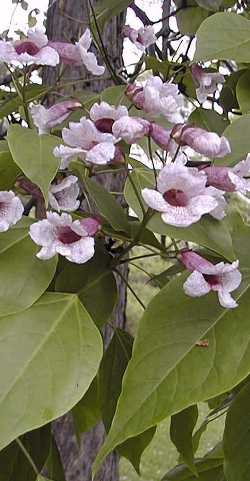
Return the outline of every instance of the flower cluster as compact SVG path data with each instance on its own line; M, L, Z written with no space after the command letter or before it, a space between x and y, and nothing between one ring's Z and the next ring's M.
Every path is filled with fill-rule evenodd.
M42 30L37 29L33 30L29 30L26 39L8 42L4 41L0 41L0 61L13 65L29 65L33 64L38 65L56 66L60 62L64 64L75 65L84 65L88 71L98 76L103 74L105 70L104 66L99 66L95 54L89 51L92 41L90 30L86 29L79 41L74 44L63 42L57 42L49 41L46 35Z
M129 109L124 105L111 105L104 101L93 103L88 116L82 116L78 122L69 121L68 127L62 129L62 143L53 149L54 156L60 159L60 171L49 187L48 198L50 211L46 212L42 193L38 187L24 177L19 179L17 185L36 200L36 206L42 206L40 220L30 226L30 236L41 249L37 255L41 259L48 259L59 254L76 263L86 263L94 254L94 237L101 227L100 221L93 217L74 219L68 213L81 209L81 194L78 178L68 171L71 160L80 159L91 172L98 172L97 166L125 164L130 146L147 139L149 147L151 141L164 152L161 158L164 165L161 170L155 173L155 184L136 193L153 213L159 213L164 223L179 228L187 228L207 214L221 221L226 214L226 193L235 192L246 194L249 190L250 155L233 167L218 166L210 160L230 155L231 149L227 138L185 122L182 113L183 99L176 84L163 81L160 77L151 75L143 84L129 84L124 93L131 104ZM98 65L95 55L89 51L92 40L88 28L76 44L49 41L41 30L30 31L24 40L9 42L0 41L0 59L10 64L37 64L55 66L60 62L70 65L83 65L95 75L103 75L104 67ZM241 279L237 261L231 265L222 263L215 265L190 250L182 250L177 257L191 274L184 284L185 293L194 297L213 291L218 292L219 300L223 307L231 308L237 305L229 293L239 286ZM28 108L40 136L46 134L66 120L74 110L82 108L82 104L74 98L57 103L49 108L39 104L33 104ZM0 231L5 231L20 219L24 210L20 200L12 191L0 193ZM193 65L191 70L199 102L204 102L209 94L213 94L224 79L221 74L207 71L198 65ZM153 27L146 27L136 30L126 25L123 29L123 36L128 37L139 49L144 50L156 41ZM194 166L189 160L190 150L209 159ZM167 129L161 125L167 121Z

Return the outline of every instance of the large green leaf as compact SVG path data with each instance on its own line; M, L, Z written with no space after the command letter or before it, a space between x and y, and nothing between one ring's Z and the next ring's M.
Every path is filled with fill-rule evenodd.
M212 250L219 253L229 259L232 260L234 256L231 237L225 221L218 221L209 216L205 216L197 223L187 228L177 228L164 223L161 219L160 214L156 213L150 220L147 226L148 229L156 233L169 236L181 240L187 240L207 247ZM142 169L135 169L131 174L139 195L144 186L153 188L154 177L153 173ZM125 188L125 197L129 205L141 220L143 213L139 201L129 181L127 181ZM144 200L141 198L142 204Z
M250 263L248 257L247 264L248 270L244 272L245 279L240 290L235 295L239 300L239 307L233 311L220 308L215 293L201 298L190 298L183 293L183 285L186 276L181 276L162 289L149 305L141 319L133 351L133 355L123 379L123 387L112 426L105 443L97 459L97 464L118 444L158 423L167 416L175 414L186 407L229 390L247 376L250 371L250 340L249 323L250 301ZM195 345L198 340L206 338L209 348L201 349ZM228 350L228 341L233 340Z
M248 383L240 392L233 402L227 414L225 427L224 438L225 469L225 473L227 481L245 481L250 479L250 464L249 460L250 444L250 383Z
M5 99L0 103L0 119L12 113L18 112L19 108L22 104L22 100L18 94L7 94ZM29 87L26 87L26 101L31 102L43 96L48 92L48 88L44 86L40 85L33 84Z
M112 339L105 353L100 367L99 376L99 391L100 405L102 414L102 418L107 432L109 431L115 411L118 399L121 392L122 382L123 376L132 353L133 339L128 333L120 329L116 329ZM140 461L142 453L151 441L155 433L154 427L137 436L129 439L117 447L119 454L125 457L131 462L138 473L140 473Z
M11 153L15 162L30 180L40 187L46 201L48 198L48 189L50 184L55 176L59 166L59 161L53 154L53 149L60 143L60 139L54 136L48 135L38 135L35 130L24 128L18 125L12 125L8 131L7 139Z
M250 62L250 21L240 15L233 13L216 13L203 22L197 32L197 44L194 61L209 60L217 59L222 60L229 59L238 62Z
M185 35L194 35L201 24L208 16L209 14L208 10L198 6L196 2L192 0L188 0L185 5L186 8L182 8L183 4L180 0L175 0L176 8L181 8L181 9L176 15L176 19L178 27L181 33Z
M201 108L198 108L193 111L189 117L189 122L196 126L200 127L206 130L215 132L221 135L224 131L227 126L228 126L229 122L227 119L213 110L209 110Z
M192 434L196 424L198 417L198 409L197 405L192 405L176 414L171 417L170 433L171 439L184 461L189 467L191 472L197 475L197 470L194 463L194 454Z
M29 236L29 228L32 222L29 218L23 218L20 222L8 231L0 234L0 316L20 311L32 305L44 292L48 287L54 276L57 264L57 256L50 260L44 261L39 260L36 256L38 249Z
M14 186L16 178L20 170L16 164L15 164L9 151L0 151L0 190L8 190L10 189Z
M11 444L0 452L0 481L18 481L22 480L29 481L33 481L36 479L36 475L28 460L15 440ZM21 437L20 441L30 455L35 464L39 470L42 468L47 458L49 452L51 439L50 429L50 425L46 425L46 426L26 434Z
M246 113L250 111L250 70L246 70L244 74L240 76L239 80L236 87L236 94L239 105L242 113Z
M222 159L217 159L216 163L223 165L227 165L234 164L241 160L245 159L247 155L250 151L250 114L245 114L235 120L226 128L224 132L224 136L229 140L231 148L231 153Z
M124 210L115 200L114 198L105 188L95 181L89 178L85 180L85 184L88 192L94 201L97 206L100 213L102 215L109 221L111 225L115 230L129 232L130 230L126 214Z
M65 261L62 270L56 280L56 290L62 292L68 292L77 293L81 302L88 311L95 322L98 326L102 326L110 317L116 304L117 296L117 290L115 278L110 268L110 256L101 249L97 249L94 258L85 264L80 265Z
M88 314L75 295L70 294L46 293L39 301L30 308L20 313L0 318L0 335L1 341L0 362L3 367L0 378L0 422L1 426L0 439L0 449L2 449L18 436L25 432L43 425L62 415L73 407L85 393L96 374L102 354L102 343L100 334Z

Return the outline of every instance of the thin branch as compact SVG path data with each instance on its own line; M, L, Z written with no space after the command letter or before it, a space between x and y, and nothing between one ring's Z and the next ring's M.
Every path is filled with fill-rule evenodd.
M147 308L138 296L130 284L127 280L121 273L118 269L114 269L114 272L119 275L128 288L134 296L135 298L144 310Z

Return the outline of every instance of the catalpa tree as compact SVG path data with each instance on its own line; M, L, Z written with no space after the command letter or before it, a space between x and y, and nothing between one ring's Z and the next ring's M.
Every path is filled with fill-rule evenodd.
M154 436L157 424L171 416L170 436L180 455L179 464L163 476L162 480L243 481L250 479L249 449L250 441L249 401L250 397L249 299L250 273L248 206L250 163L250 27L247 3L230 0L208 0L164 2L162 17L154 22L136 3L126 0L101 0L94 6L88 1L88 24L75 42L50 40L44 32L34 26L18 39L9 38L7 31L0 42L0 60L6 76L1 85L0 116L8 120L6 132L0 143L0 336L1 340L0 411L0 480L11 481L18 479L64 481L65 477L51 429L51 422L66 413L72 412L79 433L92 427L101 419L108 434L93 466L93 477L98 472L106 456L114 450L128 458L139 473L141 454ZM132 8L141 22L139 30L126 23L118 33L120 41L137 49L138 63L118 69L106 51L102 36L105 23L128 8ZM146 257L161 258L166 267L161 274L150 273L149 285L158 286L158 292L146 307L119 267ZM135 338L109 320L118 301L117 280L126 284L143 311ZM86 69L94 84L103 78L113 84L98 93L75 89L74 95L63 94L62 71L79 66ZM214 448L200 459L195 455L209 422L226 413L225 431ZM60 72L55 84L49 87L36 81L42 70L49 67ZM112 192L100 179L122 174L125 180L123 192ZM197 423L199 401L208 401L209 414L201 424ZM108 324L114 335L107 347L103 350L103 327Z

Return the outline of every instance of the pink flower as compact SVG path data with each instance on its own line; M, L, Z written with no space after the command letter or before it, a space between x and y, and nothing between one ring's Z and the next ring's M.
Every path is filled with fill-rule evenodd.
M69 124L69 128L63 128L62 133L63 141L71 147L61 145L54 149L54 156L61 158L61 169L67 168L70 161L77 156L89 163L100 165L106 164L115 158L115 147L114 143L116 140L112 134L108 133L103 133L98 130L93 122L89 119L82 117L79 123L71 122Z
M130 41L136 45L136 47L143 51L148 47L153 44L157 41L156 35L155 35L153 26L148 26L142 27L137 30L133 28L126 24L123 28L122 32L124 36L129 38Z
M86 29L84 33L78 42L74 45L69 43L63 42L49 42L49 45L55 49L58 53L60 57L61 62L65 64L79 66L83 65L93 74L99 76L104 74L105 67L98 65L97 60L95 54L89 51L92 41L90 30Z
M154 76L150 76L143 88L135 86L127 88L126 93L138 108L142 109L153 116L156 116L161 114L166 117L169 121L174 123L181 122L183 119L179 112L179 108L182 103L182 99L179 94L178 85L171 83L163 83L160 77Z
M55 49L48 45L48 37L40 30L36 29L35 31L29 30L28 35L26 39L10 42L0 41L0 61L16 65L17 63L26 64L34 64L41 65L56 66L59 62L59 56Z
M113 106L103 101L100 104L96 103L91 107L90 112L90 119L94 122L96 127L100 132L107 133L112 133L112 129L114 122L120 119L120 118L128 116L128 111L126 107L121 105L117 107Z
M30 110L34 124L38 129L40 135L48 133L50 130L52 128L64 121L73 111L81 107L81 103L77 101L71 100L67 100L54 105L47 110L43 105L39 104L35 104L30 106Z
M59 254L65 257L71 262L79 264L85 263L94 256L94 240L92 236L95 234L94 229L91 229L91 234L88 230L88 223L86 223L86 219L73 221L70 215L65 213L61 214L47 212L47 219L32 224L30 228L30 235L32 239L37 245L42 246L42 249L38 252L37 257L44 260L50 259L58 253Z
M239 287L242 277L238 269L239 261L235 261L231 264L225 264L223 261L215 265L200 256L194 252L190 251L182 251L179 256L179 259L192 274L187 279L183 286L185 292L188 296L195 297L200 297L212 291L216 291L218 293L219 301L222 307L229 308L234 308L238 305L232 297L230 293Z
M146 188L142 190L142 195L144 200L149 207L161 213L161 218L166 223L178 227L187 227L196 222L198 222L203 215L211 212L217 207L218 203L215 197L209 191L206 187L206 176L203 172L199 172L197 168L189 168L185 166L181 162L167 165L160 172L157 182L157 190L150 189Z
M212 158L219 157L217 158L223 157L231 152L229 141L224 137L219 137L219 135L213 132L208 132L198 127L193 127L187 124L176 124L172 130L171 136L178 145L183 146L188 146L198 153L205 156Z
M249 179L243 178L249 176L250 170L250 154L248 154L247 158L237 164L233 167L213 166L207 167L203 169L207 176L207 184L212 186L218 189L228 192L233 192L237 191L243 194L250 190L250 186Z
M171 137L170 139L171 130L164 129L163 127L154 123L151 123L150 128L150 136L155 143L164 150L168 151L170 147L170 145Z
M11 191L0 191L0 232L4 232L8 230L12 226L16 224L21 218L24 210L21 200Z
M218 72L214 73L208 72L198 65L194 64L191 69L192 73L195 83L199 86L196 90L197 100L202 103L206 100L208 95L214 93L217 89L218 85L225 82L224 76Z
M147 120L136 117L123 116L118 120L114 122L112 129L113 134L117 139L121 139L130 144L136 143L139 140L146 135L148 135L150 130L150 124Z
M50 185L49 192L49 203L51 207L59 212L62 211L68 211L68 212L77 210L80 204L79 200L77 200L80 191L77 177L73 176L74 175L70 175L65 178L60 182L56 184L54 183Z

